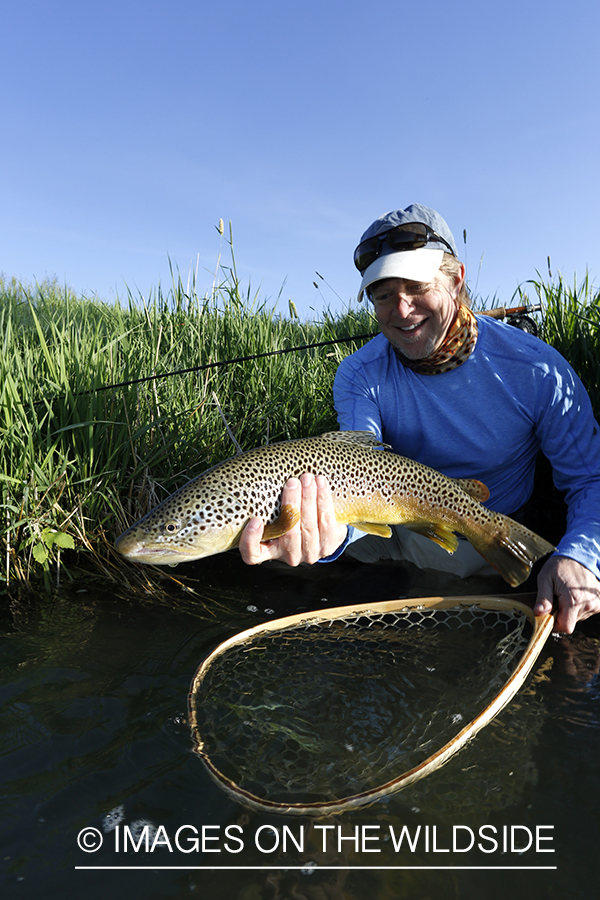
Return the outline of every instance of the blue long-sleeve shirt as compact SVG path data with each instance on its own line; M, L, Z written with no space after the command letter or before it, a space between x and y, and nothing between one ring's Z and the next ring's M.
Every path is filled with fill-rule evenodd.
M600 429L593 415L590 400L577 375L559 353L537 338L504 323L480 315L476 348L465 363L441 375L420 375L400 364L385 336L379 335L339 365L334 384L334 399L341 430L370 430L397 452L454 477L479 478L489 489L488 508L507 514L518 510L532 494L536 456L540 449L552 464L555 485L564 492L568 508L567 531L556 552L579 561L600 578Z

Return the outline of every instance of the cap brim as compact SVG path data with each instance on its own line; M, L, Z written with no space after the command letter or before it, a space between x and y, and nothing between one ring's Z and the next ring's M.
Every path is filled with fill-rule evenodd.
M399 278L426 283L432 281L439 270L444 256L444 250L423 247L418 249L394 252L379 256L364 272L358 295L358 302L362 300L364 291L375 282L388 278Z

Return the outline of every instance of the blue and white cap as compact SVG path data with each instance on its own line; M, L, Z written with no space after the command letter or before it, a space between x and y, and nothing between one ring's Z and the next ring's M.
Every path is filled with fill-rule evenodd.
M358 296L359 302L368 287L377 281L393 277L417 281L426 283L432 281L439 270L444 254L450 246L454 255L458 256L454 238L446 222L435 210L417 204L413 204L404 209L392 211L377 219L363 234L359 244L368 239L389 231L400 224L421 223L427 225L447 243L430 240L425 247L409 250L395 250L383 241L380 254L363 273Z

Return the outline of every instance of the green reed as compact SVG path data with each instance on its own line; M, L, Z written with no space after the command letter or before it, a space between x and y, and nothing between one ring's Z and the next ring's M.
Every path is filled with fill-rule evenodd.
M575 280L571 286L559 274L553 282L545 283L541 278L528 282L526 287L519 292L524 302L540 303L543 309L540 336L559 351L571 364L583 382L590 396L596 418L600 419L600 290L591 285L588 275L578 284Z
M193 277L186 285L177 274L167 292L158 287L149 298L129 296L126 303L107 304L95 299L79 298L53 281L33 287L0 280L0 314L4 343L0 369L0 483L2 494L0 545L4 581L26 581L35 570L43 573L49 586L51 568L86 556L110 575L112 541L128 525L193 476L236 452L227 427L244 450L271 441L277 441L337 428L332 402L332 380L340 359L360 345L356 343L300 351L121 386L122 382L376 330L365 308L338 316L326 312L318 323L283 317L249 291L242 292L234 266L220 269L222 278L209 295L198 295Z

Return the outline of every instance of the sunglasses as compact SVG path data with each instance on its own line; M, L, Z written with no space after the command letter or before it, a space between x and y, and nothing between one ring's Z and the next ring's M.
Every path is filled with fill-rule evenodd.
M430 242L441 242L454 257L455 253L449 243L426 224L416 222L402 224L380 234L365 240L359 244L354 252L354 264L361 274L381 255L383 244L387 243L394 251L404 251L422 248Z

